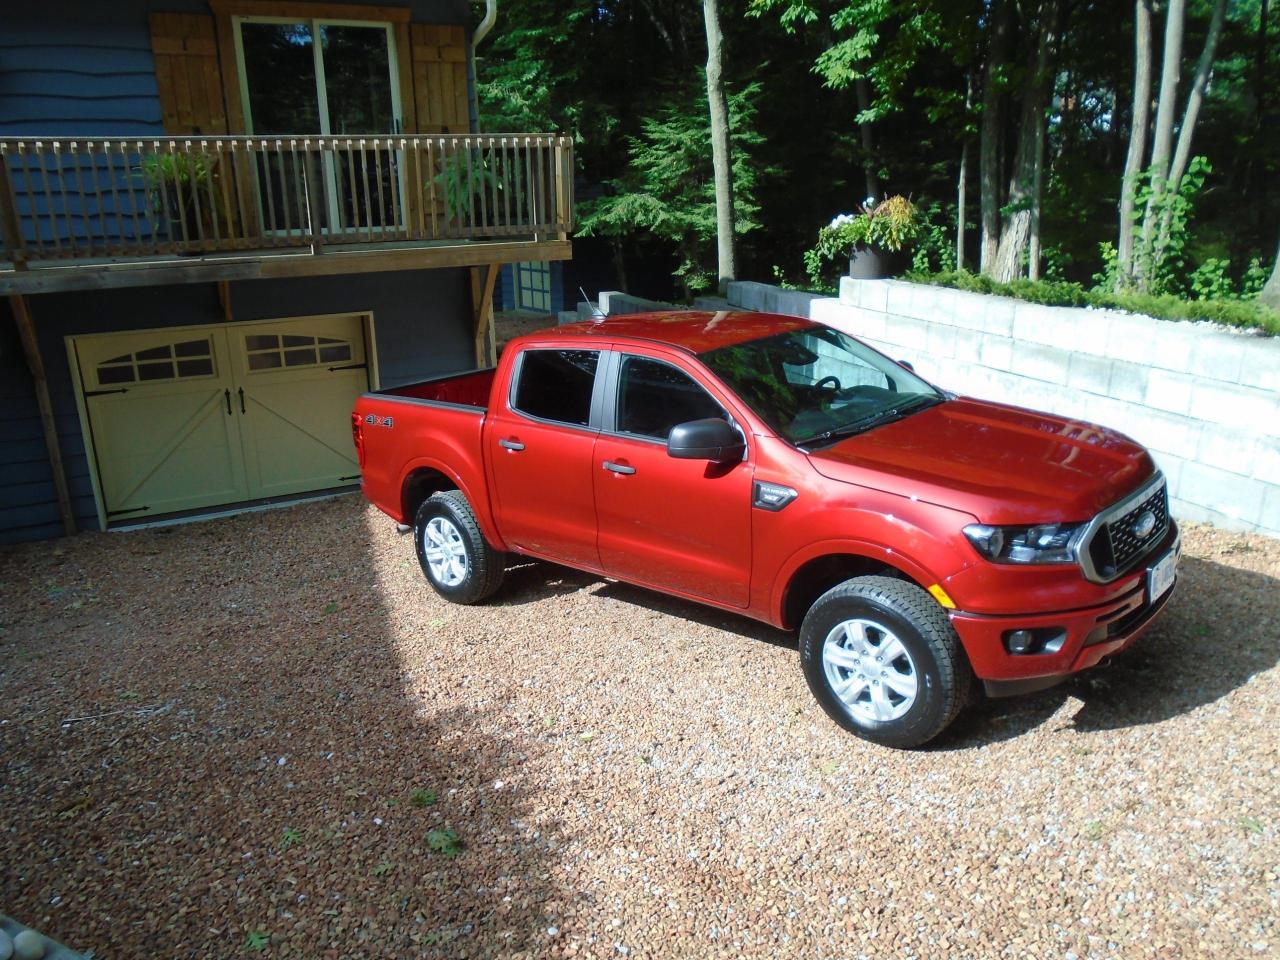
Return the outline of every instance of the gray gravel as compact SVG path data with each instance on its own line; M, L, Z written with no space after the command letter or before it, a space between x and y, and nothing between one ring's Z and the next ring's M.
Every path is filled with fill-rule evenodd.
M1159 626L1118 665L1041 695L971 709L930 751L900 754L854 740L828 722L804 687L792 637L740 619L544 564L523 564L489 607L449 607L425 587L407 539L355 496L273 512L126 535L91 535L0 550L0 910L97 957L355 956L1044 957L1256 957L1280 954L1280 821L1280 542L1189 527L1179 593Z

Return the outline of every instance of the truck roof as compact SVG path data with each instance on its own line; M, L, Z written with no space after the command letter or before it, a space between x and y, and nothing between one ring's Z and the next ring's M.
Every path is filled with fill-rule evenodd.
M712 311L668 311L613 316L562 325L541 333L558 335L630 338L655 342L697 353L795 330L817 326L811 321L797 317L755 312Z

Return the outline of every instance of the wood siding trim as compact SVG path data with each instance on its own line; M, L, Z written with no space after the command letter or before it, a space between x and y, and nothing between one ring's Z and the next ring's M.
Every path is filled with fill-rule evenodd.
M151 13L149 19L157 86L165 132L171 135L214 135L229 133L213 18L203 14Z
M418 133L439 133L464 134L472 132L467 73L468 42L466 31L462 26L415 24L410 25L417 128Z
M366 21L384 21L394 23L408 23L411 15L409 8L392 6L365 6L361 5L300 2L296 0L209 0L210 9L219 17L244 16L314 19L328 19Z

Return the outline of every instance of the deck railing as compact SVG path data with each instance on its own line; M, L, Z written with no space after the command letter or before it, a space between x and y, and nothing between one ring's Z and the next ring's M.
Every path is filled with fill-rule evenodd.
M553 135L187 137L139 138L0 138L0 258L20 267L29 261L151 256L310 247L319 252L324 245L565 237L573 230L573 141Z

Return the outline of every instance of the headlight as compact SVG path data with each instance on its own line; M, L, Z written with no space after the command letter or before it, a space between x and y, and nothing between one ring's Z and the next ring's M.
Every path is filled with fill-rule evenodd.
M1066 563L1076 562L1074 550L1085 524L1047 524L1031 526L994 526L982 524L971 524L963 529L965 536L984 557L995 562L1035 564Z

